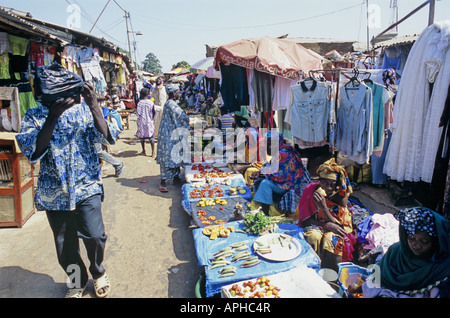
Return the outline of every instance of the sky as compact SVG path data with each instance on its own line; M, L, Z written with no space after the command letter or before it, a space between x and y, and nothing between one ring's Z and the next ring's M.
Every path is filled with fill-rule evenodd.
M148 53L153 53L160 62L163 72L171 70L173 65L185 60L191 65L206 56L206 45L223 45L242 39L266 36L275 37L287 34L292 37L327 38L365 42L369 33L369 40L392 24L392 11L389 5L395 0L367 0L340 0L180 0L22 0L0 0L0 5L28 12L35 18L61 25L67 26L102 37L128 51L128 34L132 50L132 59L140 64ZM400 25L398 31L399 35L420 34L428 25L428 6L426 6ZM399 20L426 1L426 0L397 0ZM450 0L436 0L435 21L450 20ZM130 33L127 33L125 11L129 13L128 25Z

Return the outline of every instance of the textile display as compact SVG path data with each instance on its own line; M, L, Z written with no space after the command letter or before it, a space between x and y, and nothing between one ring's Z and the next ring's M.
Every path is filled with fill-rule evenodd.
M439 127L439 121L442 114L450 81L450 53L448 49L450 37L450 21L440 23L435 23L424 30L412 47L402 75L403 80L397 92L394 110L394 121L391 127L393 133L384 167L384 172L393 179L400 182L404 181L419 182L417 181L431 182L437 152L443 127ZM429 87L433 82L433 90Z
M344 85L340 89L340 106L337 112L336 143L336 147L340 150L342 155L355 162L361 164L368 163L373 151L373 101L371 89L363 83L359 83L359 86L353 87Z

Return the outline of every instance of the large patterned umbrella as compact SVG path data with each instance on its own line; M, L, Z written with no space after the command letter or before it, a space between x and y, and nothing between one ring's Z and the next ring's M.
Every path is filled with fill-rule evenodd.
M207 57L193 64L190 68L190 72L200 74L204 74L206 75L208 68L214 64L214 57Z
M300 71L307 74L310 70L317 69L323 69L322 65L323 57L290 40L277 38L263 37L258 39L244 39L220 46L216 52L215 63L215 69L219 71L219 63L223 63L226 65L233 64L278 76L290 79L297 79Z

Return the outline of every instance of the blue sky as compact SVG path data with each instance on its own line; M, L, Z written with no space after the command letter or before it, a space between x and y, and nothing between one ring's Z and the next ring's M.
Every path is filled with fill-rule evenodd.
M204 44L221 45L245 38L268 36L278 36L287 34L291 37L306 37L329 38L344 40L366 41L367 29L366 7L365 0L207 0L166 0L162 1L144 0L108 0L80 0L0 0L0 5L30 12L35 18L63 25L78 21L73 19L77 13L80 24L74 26L83 31L89 32L105 6L108 3L92 32L126 49L128 45L124 11L129 11L131 24L129 29L142 32L142 36L130 33L131 41L136 41L136 60L141 62L149 52L154 53L161 63L164 72L170 70L172 65L184 60L192 64L205 57L206 49ZM376 35L390 25L391 19L390 0L369 0L369 37ZM399 35L420 33L427 27L428 17L428 5L399 26ZM450 0L437 0L436 5L435 21L450 20ZM400 19L426 0L397 0ZM72 10L71 4L80 6L79 12Z

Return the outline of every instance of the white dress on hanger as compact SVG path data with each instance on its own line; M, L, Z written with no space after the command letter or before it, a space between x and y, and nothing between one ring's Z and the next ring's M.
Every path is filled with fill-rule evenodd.
M424 160L423 145L423 139L430 140L439 145L440 131L436 129L425 131L426 121L429 116L428 111L430 103L430 87L429 83L434 81L439 70L443 56L442 47L436 44L441 41L440 25L435 23L423 31L413 46L408 57L402 76L402 80L396 98L394 109L394 121L391 127L392 137L385 161L384 172L394 180L417 182L421 180ZM430 182L427 176L423 181ZM434 112L439 111L432 106ZM434 169L434 161L430 168Z
M427 65L438 72L434 77L435 79L432 94L425 119L424 134L422 141L422 152L423 156L421 171L421 179L425 182L431 183L433 175L437 153L440 141L442 135L443 127L439 127L440 119L445 106L448 90L450 83L450 52L449 48L450 40L450 20L449 23L440 25L441 33L441 37L438 43L432 45L438 48L438 53L442 55Z

